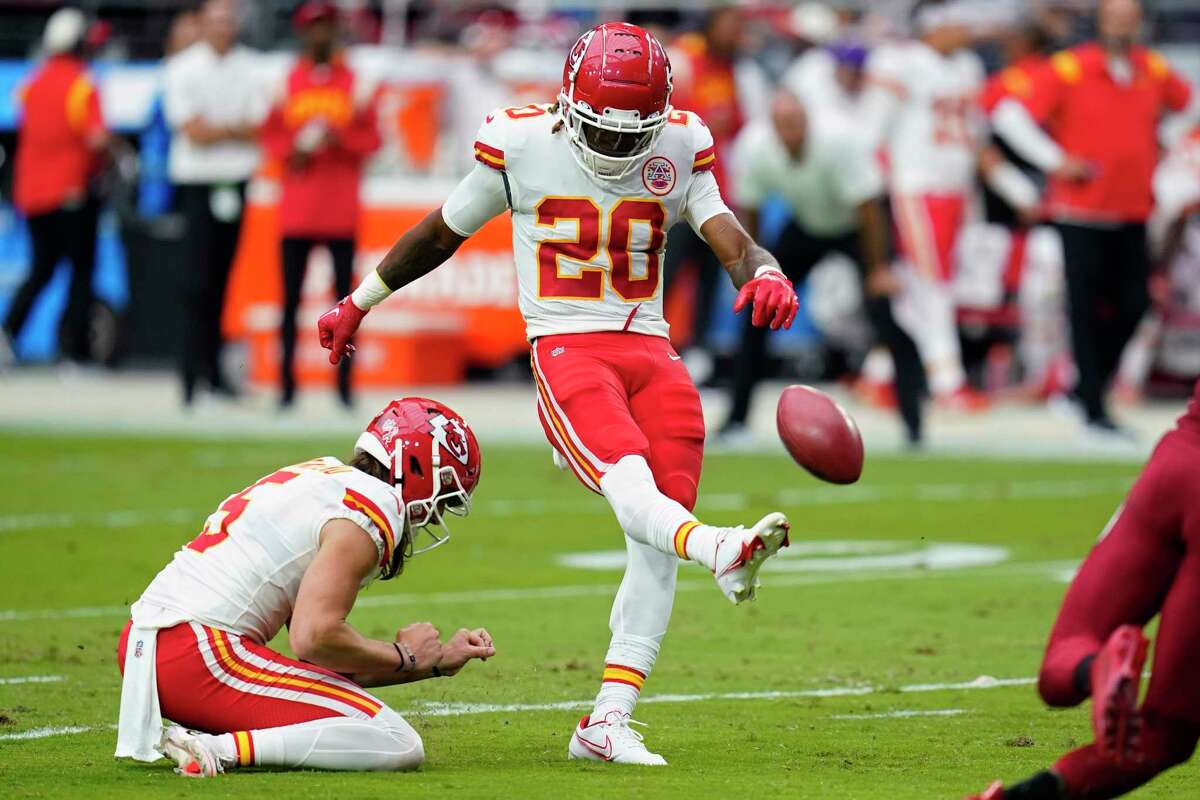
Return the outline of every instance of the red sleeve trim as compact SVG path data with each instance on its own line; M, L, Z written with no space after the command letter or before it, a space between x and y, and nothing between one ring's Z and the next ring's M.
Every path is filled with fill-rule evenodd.
M477 140L474 144L474 154L477 161L498 170L503 170L505 166L504 154L502 150L489 146Z
M349 509L365 514L377 528L383 539L384 545L380 563L381 567L385 566L390 562L392 553L395 547L395 537L393 529L387 517L378 506L368 496L347 487L342 503Z
M697 152L692 166L692 171L695 172L710 170L715 166L716 156L715 145Z

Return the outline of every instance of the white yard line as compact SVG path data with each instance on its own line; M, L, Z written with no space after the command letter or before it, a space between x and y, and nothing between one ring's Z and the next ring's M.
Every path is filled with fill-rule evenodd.
M957 576L985 576L1042 575L1057 580L1063 571L1077 566L1077 561L1047 561L1043 562L1020 562L975 568L952 570L914 569L890 571L864 571L860 573L768 574L762 591L769 592L772 587L780 588L843 583L929 579ZM612 597L616 590L616 582L578 585L423 593L366 594L357 600L355 607L361 609L427 605L483 604L502 601L548 600L585 597ZM14 609L0 610L0 623L51 620L127 618L129 614L128 606L111 605L55 609ZM712 579L679 580L676 592L713 591Z
M40 676L28 676L0 677L0 685L10 685L32 683L48 683L59 682L65 680L65 676L59 675L42 675Z
M12 734L0 734L0 741L20 741L47 738L60 735L77 734L98 729L92 726L65 726L63 727L45 727Z
M832 715L828 719L837 720L852 720L903 719L917 717L943 717L956 716L968 713L965 709L950 708L952 709L918 710L898 710L886 712L863 714L850 714Z
M989 676L981 676L971 681L950 683L915 684L897 688L866 686L821 688L817 689L741 692L651 695L640 699L638 703L688 703L718 700L764 700L861 696L883 693L923 693L945 691L966 691L1030 685L1036 683L1036 678L995 679ZM442 717L471 715L489 713L512 713L574 710L590 708L594 703L594 698L537 704L430 703L402 712L404 714Z
M651 695L640 699L639 703L691 703L718 700L755 701L804 698L856 697L882 693L923 693L945 691L981 690L1036 684L1036 678L1020 678L998 679L987 676L981 676L971 681L947 683L914 684L897 688L868 686L834 687L788 691L762 691ZM400 713L414 717L452 717L494 713L519 713L573 710L591 708L595 698L535 704L429 703ZM115 729L115 725L103 726L79 726L45 727L22 732L0 735L0 741L20 741ZM944 709L928 711L901 710L877 714L841 715L831 718L842 720L931 716L950 716L966 712L962 709Z
M956 502L1010 498L1031 499L1077 498L1125 492L1133 482L1131 477L1048 481L956 482L915 485L858 485L843 487L817 487L782 490L765 496L740 493L713 493L701 496L697 506L700 511L739 511L752 505L812 506L912 500L925 503ZM158 524L199 524L208 511L199 509L174 508L153 510L131 509L94 512L0 514L0 533L15 533L52 528L98 527L116 529ZM475 507L477 513L485 517L538 516L553 514L582 514L605 515L610 513L608 506L599 500L561 501L531 498L481 500Z

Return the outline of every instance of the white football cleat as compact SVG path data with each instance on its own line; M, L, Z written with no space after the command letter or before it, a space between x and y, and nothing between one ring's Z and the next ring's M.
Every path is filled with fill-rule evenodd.
M213 777L224 772L223 767L217 754L197 735L178 725L172 724L165 729L158 749L167 757L175 761L177 774L187 777L199 778L204 777Z
M631 764L649 766L664 766L668 764L661 755L649 752L640 733L632 729L630 725L645 725L618 711L610 711L603 720L591 721L589 716L582 717L569 743L568 754L570 759L594 760L622 764Z
M759 585L757 574L766 559L776 554L780 548L788 545L789 522L783 513L774 512L764 517L748 531L740 527L724 529L718 536L715 561L713 572L719 587L728 599L735 605L755 597L755 590Z

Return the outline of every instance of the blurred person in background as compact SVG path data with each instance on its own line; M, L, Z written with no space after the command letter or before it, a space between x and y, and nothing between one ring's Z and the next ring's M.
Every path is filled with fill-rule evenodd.
M916 444L921 438L920 400L923 384L920 358L911 339L897 326L891 314L889 296L895 285L889 262L887 215L882 203L885 187L879 166L849 118L806 111L806 104L787 90L780 90L773 100L770 120L753 120L739 135L734 146L732 195L751 235L758 235L758 211L769 195L781 196L787 203L792 216L773 250L789 279L798 286L817 263L830 254L843 253L863 272L867 298L866 309L877 334L889 348L895 365L898 402L909 442ZM754 387L767 371L766 329L753 327L748 319L743 326L741 350L736 361L730 413L720 437L730 445L745 437L745 426Z
M20 92L21 120L19 124L14 181L14 206L27 217L32 249L31 270L11 302L0 337L0 364L13 359L12 345L19 335L38 296L53 277L61 258L71 262L72 276L65 318L64 355L71 361L83 363L91 360L90 325L94 293L92 288L99 203L91 185L100 172L111 139L102 116L98 92L87 72L84 55L88 21L77 8L62 8L49 18L43 33L43 48L48 57Z
M1061 259L1058 255L1057 233L1042 225L1043 219L1032 220L985 183L981 186L985 221L972 232L980 235L975 241L995 254L999 275L1001 311L1016 309L1018 348L1026 395L1042 401L1062 391L1070 369L1066 343L1066 321L1061 309ZM989 118L1010 98L1019 103L1030 96L1036 74L1043 67L1052 45L1052 27L1058 20L1053 15L1023 15L1001 33L1000 44L1005 66L988 77L980 96L980 104ZM1007 159L1041 189L1045 184L1039 171L992 131L989 140Z
M273 107L262 129L264 151L283 165L280 219L284 301L281 329L281 407L288 408L294 404L296 386L294 367L297 314L310 252L324 244L332 259L336 297L346 296L351 288L359 210L359 192L364 162L380 145L373 87L358 77L338 48L338 10L326 0L312 0L300 5L293 18L303 42L303 52L287 76L282 98ZM338 394L343 405L351 407L350 358L338 365Z
M982 143L981 115L975 101L985 76L980 60L969 48L973 40L971 2L953 2L919 4L912 19L919 38L879 47L869 58L863 104L864 125L869 137L883 148L890 170L890 190L902 258L894 314L917 344L934 398L942 407L971 412L987 408L987 398L968 385L962 362L952 288L955 251L977 172L1014 206L1031 215L1038 202L1038 189L993 148Z
M867 49L845 34L842 21L836 13L825 5L817 3L805 3L795 9L789 17L789 31L801 41L812 43L800 53L781 77L780 84L802 100L810 110L819 110L820 114L836 113L846 117L858 114L858 102L864 82L864 71Z
M165 113L174 133L169 159L169 175L176 188L176 202L186 221L184 283L185 340L180 354L184 405L192 404L198 382L204 380L214 394L230 397L237 393L219 365L222 346L221 323L225 292L240 233L246 185L259 164L258 129L265 112L264 90L256 53L237 44L236 6L229 0L208 0L200 11L201 40L167 61L165 79Z
M713 170L720 187L728 186L725 173L733 141L744 122L738 95L735 67L745 36L745 11L735 4L719 6L708 13L701 31L680 36L670 50L672 69L674 108L694 112L704 119L713 137L716 157ZM703 383L712 372L711 359L704 348L706 330L711 317L721 266L706 243L688 227L679 227L668 241L664 261L664 293L670 290L685 263L694 264L698 285L694 307L692 340L683 353L684 360L697 382Z
M995 130L1017 152L1049 176L1047 207L1062 239L1072 346L1078 376L1073 401L1081 406L1090 432L1104 436L1126 436L1109 417L1104 397L1123 350L1148 308L1149 261L1145 225L1152 206L1151 179L1159 157L1158 124L1165 112L1184 110L1191 90L1160 55L1137 44L1143 20L1138 0L1102 0L1097 11L1098 39L1058 53L1035 74L1027 99L1002 102L992 114Z

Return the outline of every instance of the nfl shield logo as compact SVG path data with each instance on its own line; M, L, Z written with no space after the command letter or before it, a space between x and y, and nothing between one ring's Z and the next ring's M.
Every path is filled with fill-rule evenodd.
M672 162L667 158L660 156L656 156L649 159L645 164L642 172L643 182L648 191L657 196L667 195L674 188L676 180L676 171Z

